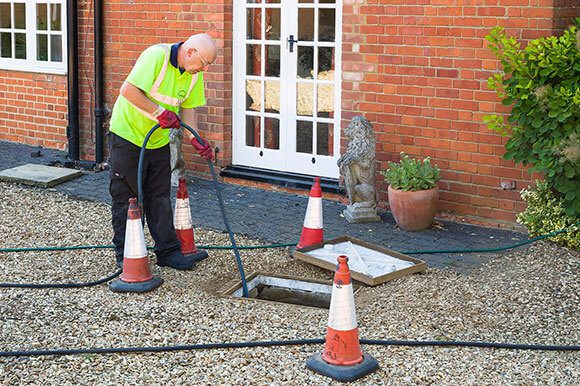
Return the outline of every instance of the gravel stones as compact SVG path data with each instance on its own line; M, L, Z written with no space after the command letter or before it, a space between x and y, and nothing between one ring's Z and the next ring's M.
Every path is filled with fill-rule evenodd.
M152 256L152 272L162 275L166 282L156 291L146 294L114 294L104 285L80 289L0 289L0 351L70 348L152 346L310 338L324 338L328 314L326 310L222 297L220 293L239 280L234 254L228 250L209 250L210 257L202 262L191 273L156 267ZM511 343L572 345L580 342L579 253L541 241L525 249L508 252L469 275L461 275L453 271L429 269L426 273L404 277L377 287L362 287L355 296L360 337L370 339L492 341ZM0 384L99 384L292 385L303 384L321 385L337 384L304 368L308 356L322 351L322 345L265 348L209 350L138 354L80 355L0 358ZM395 385L434 384L578 384L580 364L577 352L558 352L461 348L382 346L363 346L363 350L379 360L380 370L354 383ZM110 209L107 205L73 199L53 191L0 183L0 248L87 245L109 245L112 234L110 227ZM115 270L113 249L0 253L0 282L81 282L107 276ZM293 259L282 249L240 251L246 274L256 271L331 280L332 273ZM200 245L229 245L229 239L226 234L196 228L196 243ZM259 245L258 241L236 235L238 245Z

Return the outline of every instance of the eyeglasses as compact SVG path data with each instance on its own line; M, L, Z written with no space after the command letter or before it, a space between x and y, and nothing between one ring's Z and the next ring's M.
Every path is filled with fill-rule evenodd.
M209 63L205 61L198 51L194 48L193 49L193 50L196 54L200 60L203 68L204 67L211 65L213 63Z

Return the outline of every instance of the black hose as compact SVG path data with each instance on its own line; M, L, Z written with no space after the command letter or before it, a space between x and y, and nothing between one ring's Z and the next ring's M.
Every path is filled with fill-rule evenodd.
M235 256L242 283L243 297L249 297L246 279L241 259L237 245L225 211L225 207L223 201L219 184L215 170L212 163L209 159L207 162L211 172L223 220L229 236ZM139 158L138 169L138 201L141 206L143 201L142 175L143 163L147 144L150 137L154 131L161 127L157 123L147 134L142 145ZM197 132L188 125L181 121L181 126L191 132L199 143L203 146L204 142Z
M122 270L120 269L111 275L101 279L95 281L83 283L57 283L35 284L11 283L0 283L0 288L33 288L37 289L56 288L80 288L94 286L102 284L107 282L115 278L121 274Z
M299 345L322 344L326 343L324 339L299 339L295 340L260 341L240 342L210 343L187 345L144 347L69 349L38 350L0 351L0 357L29 356L71 355L86 354L140 353L149 352L160 352L183 351L217 349L240 348L284 346ZM548 351L580 351L580 346L576 345L570 346L538 345L477 342L443 341L413 341L391 340L374 340L360 339L361 344L388 346L431 346L492 348L505 349L535 350Z

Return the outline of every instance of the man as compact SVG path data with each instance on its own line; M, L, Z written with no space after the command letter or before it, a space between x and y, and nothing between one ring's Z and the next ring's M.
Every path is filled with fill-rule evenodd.
M217 48L212 38L206 34L197 34L190 37L184 42L173 44L160 44L149 47L141 55L122 86L111 116L109 139L110 161L110 193L112 197L112 222L117 266L122 266L128 203L129 198L138 196L137 178L139 155L145 136L157 122L163 129L156 130L149 139L144 157L142 182L144 212L150 232L155 242L154 250L158 265L183 270L192 269L196 262L191 258L182 255L174 227L170 196L171 168L170 164L169 129L180 129L180 119L197 131L197 120L194 108L205 104L203 73L216 60ZM190 141L198 153L207 160L213 160L214 153L206 140L202 146L188 130Z

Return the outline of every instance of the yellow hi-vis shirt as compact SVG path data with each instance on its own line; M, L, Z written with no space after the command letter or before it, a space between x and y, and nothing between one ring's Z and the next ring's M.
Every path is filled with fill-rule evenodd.
M187 72L181 74L179 69L173 66L170 62L171 44L158 44L148 48L142 53L126 80L128 82L145 92L146 96L155 103L179 114L179 108L194 108L206 104L204 89L203 73L191 74ZM158 121L150 112L142 111L120 94L113 108L110 124L110 131L141 148L146 135ZM159 128L150 136L146 148L151 149L161 148L169 143L169 130Z

